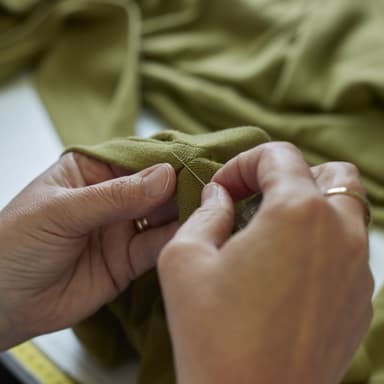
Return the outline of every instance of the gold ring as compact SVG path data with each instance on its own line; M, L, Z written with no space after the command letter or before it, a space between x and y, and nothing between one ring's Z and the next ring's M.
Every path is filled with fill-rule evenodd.
M365 195L355 190L350 189L346 187L342 186L343 187L335 187L327 189L323 194L324 196L341 195L346 195L354 198L360 202L363 206L366 212L366 221L367 225L369 225L371 221L371 212L369 200L367 199Z
M150 227L148 219L145 217L142 218L134 220L135 227L137 231L141 233L142 232L146 230Z

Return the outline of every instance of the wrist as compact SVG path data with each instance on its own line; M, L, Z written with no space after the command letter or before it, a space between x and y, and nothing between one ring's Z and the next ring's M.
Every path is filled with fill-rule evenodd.
M10 287L6 277L11 275L4 271L8 270L0 262L0 271L2 272L0 278L0 351L6 350L26 339L22 337L22 335L20 323L24 316L20 312L19 316L15 315L14 307L10 302L10 298L15 291L15 289ZM0 258L3 260L7 259L10 255L0 246ZM4 245L5 243L4 239L0 237L0 244ZM0 225L0 234L4 234L1 228L1 222ZM7 276L3 276L5 272Z
M224 329L219 325L211 328L208 332L195 324L193 328L182 324L179 329L170 327L171 336L175 354L175 364L177 376L177 382L181 384L210 384L214 383L229 384L243 383L252 384L256 381L265 384L279 384L283 382L287 384L302 384L306 383L321 384L337 383L338 381L332 381L326 372L326 367L315 367L309 368L307 357L299 358L297 362L292 359L292 353L288 350L284 353L273 353L274 348L258 346L252 343L252 338L231 338L228 329ZM275 365L280 366L277 371Z
M244 352L247 348L240 348L238 343L234 343L226 339L226 333L224 329L220 329L219 325L207 332L200 327L184 327L181 325L178 332L170 326L171 337L175 353L175 365L177 377L177 382L183 384L210 384L214 383L231 384L240 382L246 384L253 384L255 381L255 377L264 377L255 373L257 364L250 359L250 355ZM256 357L253 353L252 357Z

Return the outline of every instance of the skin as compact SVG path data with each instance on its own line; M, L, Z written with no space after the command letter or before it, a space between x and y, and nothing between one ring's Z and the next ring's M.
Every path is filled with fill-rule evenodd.
M177 211L173 199L176 177L171 165L164 164L133 174L78 154L67 154L19 194L0 214L0 348L5 349L31 337L73 325L116 297L130 282L157 262L174 351L178 383L200 383L298 383L329 384L338 383L367 328L372 315L371 300L373 281L368 265L368 238L364 210L359 201L347 196L324 197L321 192L333 186L347 186L364 194L356 167L345 163L329 163L310 169L296 148L286 143L268 143L241 154L226 164L203 191L201 206L180 229L176 221ZM231 236L234 219L233 202L256 192L263 192L263 201L258 211L245 229ZM146 216L152 227L141 234L136 231L132 220Z
M177 228L175 204L170 200L174 193L176 177L173 168L166 164L156 166L134 175L85 156L70 153L66 155L22 191L0 214L0 325L0 347L4 349L36 335L71 326L93 313L104 304L111 301L128 286L130 282L155 264L159 250L172 236ZM132 219L147 216L153 228L140 234L136 231Z
M244 153L227 163L214 177L215 183L208 185L203 192L202 205L179 230L172 240L167 244L159 258L159 269L176 360L178 382L184 384L203 383L299 383L328 384L339 383L361 339L366 331L372 315L371 300L373 282L368 263L368 238L363 206L355 199L345 196L324 197L321 192L333 186L347 186L364 193L355 167L345 163L329 163L310 170L297 149L287 143L272 143L263 145ZM234 218L233 199L243 198L257 192L263 192L263 201L258 211L246 228L230 237Z

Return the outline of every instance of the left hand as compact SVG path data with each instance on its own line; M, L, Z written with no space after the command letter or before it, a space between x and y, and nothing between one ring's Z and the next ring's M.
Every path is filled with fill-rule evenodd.
M175 190L176 176L172 167L167 164L157 165L132 175L127 171L103 163L80 154L68 153L21 192L0 214L0 349L4 349L34 336L73 325L91 314L122 292L132 280L155 265L158 254L164 244L171 238L178 226L175 220L177 216L176 205L171 198ZM152 228L140 233L135 229L133 218L147 217Z

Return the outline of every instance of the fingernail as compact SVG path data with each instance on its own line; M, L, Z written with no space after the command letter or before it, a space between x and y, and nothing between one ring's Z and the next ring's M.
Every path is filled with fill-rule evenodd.
M221 193L219 186L215 183L209 183L204 187L202 195L202 202L205 204L210 202L208 201L217 201L218 198L219 200L220 195L220 191Z
M162 195L167 190L170 180L170 171L169 169L170 165L166 164L160 164L148 169L143 172L144 186L146 196L151 197L156 197Z

